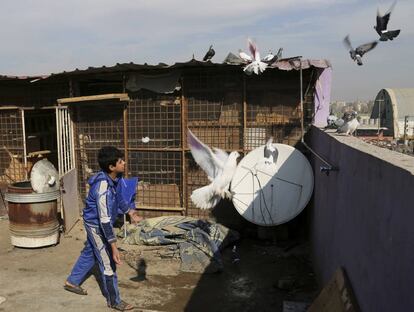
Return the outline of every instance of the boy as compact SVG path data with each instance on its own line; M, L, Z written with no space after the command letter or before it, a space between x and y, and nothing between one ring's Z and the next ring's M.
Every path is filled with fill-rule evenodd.
M64 285L64 289L82 295L87 295L87 293L80 285L84 280L91 269L97 263L99 267L103 291L109 307L121 311L132 310L133 306L120 299L117 280L116 270L116 266L121 264L120 254L116 244L116 237L113 230L113 225L118 214L127 213L130 215L133 222L139 222L142 218L137 215L134 203L128 203L119 195L120 191L117 192L117 185L125 168L125 163L123 159L123 153L115 147L109 146L105 146L100 149L98 155L98 161L101 171L89 179L90 189L86 201L86 206L83 211L83 218L87 236L87 240L85 246Z

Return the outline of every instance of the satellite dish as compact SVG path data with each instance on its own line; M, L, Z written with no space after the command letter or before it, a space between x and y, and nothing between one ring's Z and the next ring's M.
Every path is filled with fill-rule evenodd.
M57 171L52 163L46 159L41 160L36 162L32 167L30 180L33 190L38 193L44 193L59 190L59 175Z
M264 145L253 150L244 157L239 163L231 183L231 191L233 195L232 201L237 211L246 219L255 224L265 226L272 226L288 222L299 214L307 204L313 191L313 171L306 157L299 151L291 146L283 144L272 144L278 150L278 155L276 163L268 164L264 163Z

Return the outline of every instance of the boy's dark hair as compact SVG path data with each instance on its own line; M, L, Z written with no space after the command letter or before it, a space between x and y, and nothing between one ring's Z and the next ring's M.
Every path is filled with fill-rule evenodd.
M124 155L122 151L113 146L104 146L99 150L98 155L98 161L100 168L104 171L108 173L110 173L109 166L111 165L115 166L119 159L123 159Z

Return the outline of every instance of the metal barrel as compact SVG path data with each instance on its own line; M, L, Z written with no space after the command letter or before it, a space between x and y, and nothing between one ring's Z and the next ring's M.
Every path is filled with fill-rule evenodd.
M45 193L34 193L29 181L25 181L12 184L8 188L5 197L8 203L11 241L12 245L22 247L41 247L56 244L59 239L59 224L57 216L57 200L60 195L59 190Z

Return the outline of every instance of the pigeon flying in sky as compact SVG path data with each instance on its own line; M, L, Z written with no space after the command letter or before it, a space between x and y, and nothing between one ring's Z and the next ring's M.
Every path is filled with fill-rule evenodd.
M349 38L349 34L343 39L344 44L349 51L350 55L350 56L353 60L357 62L358 65L363 65L362 60L362 56L369 51L373 49L377 46L378 42L379 41L375 41L358 46L356 49L353 49Z
M390 18L391 13L396 3L396 0L392 5L391 7L386 14L382 15L380 13L378 8L376 20L376 26L374 26L374 28L379 35L380 37L379 41L383 41L392 40L399 35L400 31L401 30L387 30L387 26Z
M237 158L241 155L236 151L234 151L229 154L222 150L214 147L213 150L202 142L188 129L188 134L187 138L190 149L194 159L199 166L206 172L208 178L211 183L200 188L196 189L192 192L191 199L195 206L201 209L207 209L215 207L221 199L226 197L231 198L231 194L228 189L231 181L236 170L237 164Z
M215 51L212 47L212 45L210 45L210 47L206 54L205 55L203 59L203 61L207 61L211 60L214 55L215 55Z
M258 75L262 73L266 70L267 66L267 64L261 61L260 54L255 43L252 40L248 39L248 43L250 52L252 56L252 60L249 64L245 66L243 70L248 75L252 75L250 74L254 73Z

